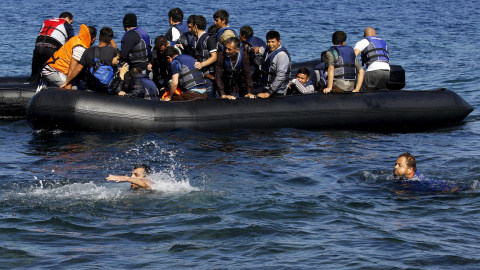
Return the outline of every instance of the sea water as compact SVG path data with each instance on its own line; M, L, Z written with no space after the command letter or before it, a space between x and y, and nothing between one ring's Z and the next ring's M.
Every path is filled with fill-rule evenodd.
M379 37L388 42L392 64L401 65L406 71L406 89L424 90L444 87L454 90L477 109L459 125L414 133L385 133L338 130L299 130L295 129L247 130L214 133L179 130L161 133L127 134L103 133L33 132L24 119L0 119L0 268L69 269L172 269L176 268L219 269L478 269L480 265L479 245L480 195L476 184L479 177L479 59L478 54L480 5L475 1L447 1L397 0L378 3L344 1L181 1L71 1L67 3L25 0L20 1L4 0L0 11L1 63L0 76L29 75L33 45L42 21L69 10L74 16L73 26L77 34L81 23L97 27L110 26L115 32L115 41L119 44L123 34L122 19L126 13L136 12L139 23L153 38L168 31L168 11L174 7L182 7L186 17L193 14L206 16L208 25L213 23L212 13L222 8L230 12L230 25L238 31L242 25L251 25L257 36L264 38L269 29L280 31L282 44L288 49L294 63L319 58L322 51L331 47L331 34L340 29L348 34L347 45L354 46L368 26L375 28ZM395 160L403 151L416 155L418 169L430 178L448 180L471 186L471 190L452 193L432 193L400 190L390 181ZM152 191L131 191L128 183L115 183L104 180L110 174L128 175L136 163L146 163L154 169Z

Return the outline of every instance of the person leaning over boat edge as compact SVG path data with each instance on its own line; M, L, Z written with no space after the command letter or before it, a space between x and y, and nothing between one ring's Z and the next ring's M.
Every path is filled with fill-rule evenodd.
M350 46L346 46L347 35L342 31L335 31L332 36L332 40L333 46L326 51L325 55L327 59L326 67L327 69L327 87L322 91L326 94L330 92L335 88L336 91L343 92L359 92L363 81L364 71L357 59L354 50Z
M371 27L367 27L364 31L364 39L357 42L354 48L355 54L357 56L361 53L362 64L366 65L367 69L365 73L364 80L360 91L368 91L383 90L387 88L387 85L390 79L390 62L387 43L376 36L376 31Z
M203 100L208 98L206 91L206 81L201 70L195 68L195 59L188 55L183 54L179 55L178 49L170 46L164 49L164 53L171 67L172 77L169 94L162 100L167 101ZM174 95L178 88L182 91L180 95Z
M87 68L86 75L86 81L87 89L98 92L108 92L108 82L107 85L99 83L90 69L98 65L97 60L98 62L108 66L114 67L113 60L118 54L118 50L115 41L113 40L114 32L110 27L103 27L100 31L98 38L99 40L99 45L91 47L85 50L77 64L74 68L68 75L66 81L59 87L64 88L73 83L72 82L81 72L85 67Z
M69 12L62 12L58 18L53 18L44 21L42 27L39 32L35 42L35 47L32 58L32 69L29 81L32 82L38 82L44 65L53 55L56 51L66 43L69 39L75 35L73 27L71 25L73 22L73 15Z
M240 40L235 37L230 37L225 42L224 47L224 51L219 53L217 59L215 67L215 79L217 87L217 90L222 98L231 99L244 96L252 98L256 97L252 93L253 84L250 69L249 55L246 49L240 47Z
M134 189L151 189L152 183L148 178L147 180L147 176L151 174L152 172L151 168L147 165L143 164L137 164L132 171L131 176L113 175L109 175L106 179L107 181L124 182L130 182L131 184L131 188Z
M82 24L80 27L79 34L71 38L57 51L54 54L47 62L42 71L42 76L49 86L61 86L76 68L85 50L91 47L94 43L96 39L96 35L97 31L95 27ZM65 85L65 89L72 89L72 83Z
M265 52L261 66L262 76L261 81L263 85L263 93L259 93L256 97L263 98L268 98L272 96L283 96L288 85L291 72L291 59L289 54L285 47L281 46L281 41L279 32L275 31L269 31L266 36L268 51Z
M315 88L314 84L310 78L310 73L308 69L304 67L298 69L297 74L295 79L291 80L289 84L285 93L287 95L299 93L302 94L310 94L315 93Z

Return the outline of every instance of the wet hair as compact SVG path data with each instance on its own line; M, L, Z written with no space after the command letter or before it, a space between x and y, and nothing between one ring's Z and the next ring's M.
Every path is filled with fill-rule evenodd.
M175 22L182 22L184 16L183 11L179 8L178 7L170 10L168 14L169 18L172 18L172 21Z
M278 41L280 40L280 36L279 32L272 30L273 31L269 31L266 35L266 39L268 40L275 39Z
M73 15L69 12L62 12L59 17L60 18L67 18L71 20L73 20Z
M242 35L247 39L253 36L254 35L254 31L253 31L252 27L248 26L250 25L246 25L242 27L241 27L240 31L240 35Z
M160 35L155 38L154 44L157 49L163 46L168 46L168 41L166 37L162 35Z
M192 23L195 26L200 30L205 30L206 28L206 18L204 16L198 15L197 17L196 15Z
M145 176L148 175L152 174L152 169L150 168L151 167L145 164L137 164L134 166L134 170L139 168L143 168L145 172Z
M93 26L87 26L91 37L91 41L92 40L95 38L96 38L97 33L97 29Z
M99 41L101 41L106 43L110 43L113 38L114 34L113 30L109 27L104 27L100 30Z
M224 20L226 25L227 23L228 25L229 17L229 13L224 9L219 9L221 10L217 10L213 15L213 18L216 19L218 18L219 19L223 21Z
M337 31L333 33L332 38L332 43L335 45L340 45L344 42L346 41L347 37L346 33L342 31Z
M190 24L194 22L196 15L190 15L187 19L187 24Z
M228 44L229 44L233 43L235 48L235 49L240 48L240 40L236 37L230 37L225 41L225 45Z
M179 54L178 50L176 49L172 46L167 46L164 51L164 55L167 57L173 57Z
M308 69L304 67L302 67L298 69L297 74L304 74L308 77L310 77L310 73Z
M406 165L409 167L413 168L413 171L416 172L416 161L415 157L411 154L407 152L400 155L399 158L401 157L405 157L406 159Z

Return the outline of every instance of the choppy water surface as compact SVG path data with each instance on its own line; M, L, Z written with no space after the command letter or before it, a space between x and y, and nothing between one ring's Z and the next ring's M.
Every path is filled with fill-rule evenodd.
M478 140L480 133L478 106L479 63L474 48L479 42L479 6L474 2L392 1L374 15L369 7L347 1L278 1L270 3L224 1L221 6L215 1L180 3L186 14L202 14L213 24L211 15L218 7L230 11L232 27L251 24L260 37L271 29L280 30L283 44L289 49L294 62L310 60L329 47L332 32L344 29L350 46L360 39L366 26L376 27L379 36L389 42L393 63L402 65L407 73L407 89L428 89L446 87L456 91L477 109L461 125L415 133L383 133L348 131L270 130L244 130L232 132L213 133L178 130L164 133L128 134L101 133L33 132L24 120L0 119L0 189L0 268L118 268L122 269L149 268L251 269L255 268L426 269L476 269L480 266L479 245L480 195L477 182L480 169ZM22 1L22 9L17 8L18 1L7 0L2 3L1 76L28 74L35 35L43 20L68 9L74 14L76 31L81 23L113 27L118 43L122 33L121 20L126 12L136 12L140 23L153 37L165 33L168 27L167 12L177 4L168 2L146 1L140 5L125 1L79 1L52 8L46 1ZM449 180L472 186L471 190L451 194L412 192L398 189L391 181L391 174L397 155L409 151L418 157L418 170L432 178ZM153 192L131 191L127 183L115 183L104 180L108 174L128 174L135 163L147 163L155 169Z

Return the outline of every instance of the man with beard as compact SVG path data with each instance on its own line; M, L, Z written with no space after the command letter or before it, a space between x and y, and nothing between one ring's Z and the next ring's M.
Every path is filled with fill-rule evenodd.
M428 192L456 192L454 191L469 189L467 188L460 188L456 183L452 181L440 180L433 180L428 178L422 174L417 172L416 163L416 159L412 154L408 153L402 153L398 158L395 165L393 173L394 174L395 182L400 188L407 190L419 191Z

